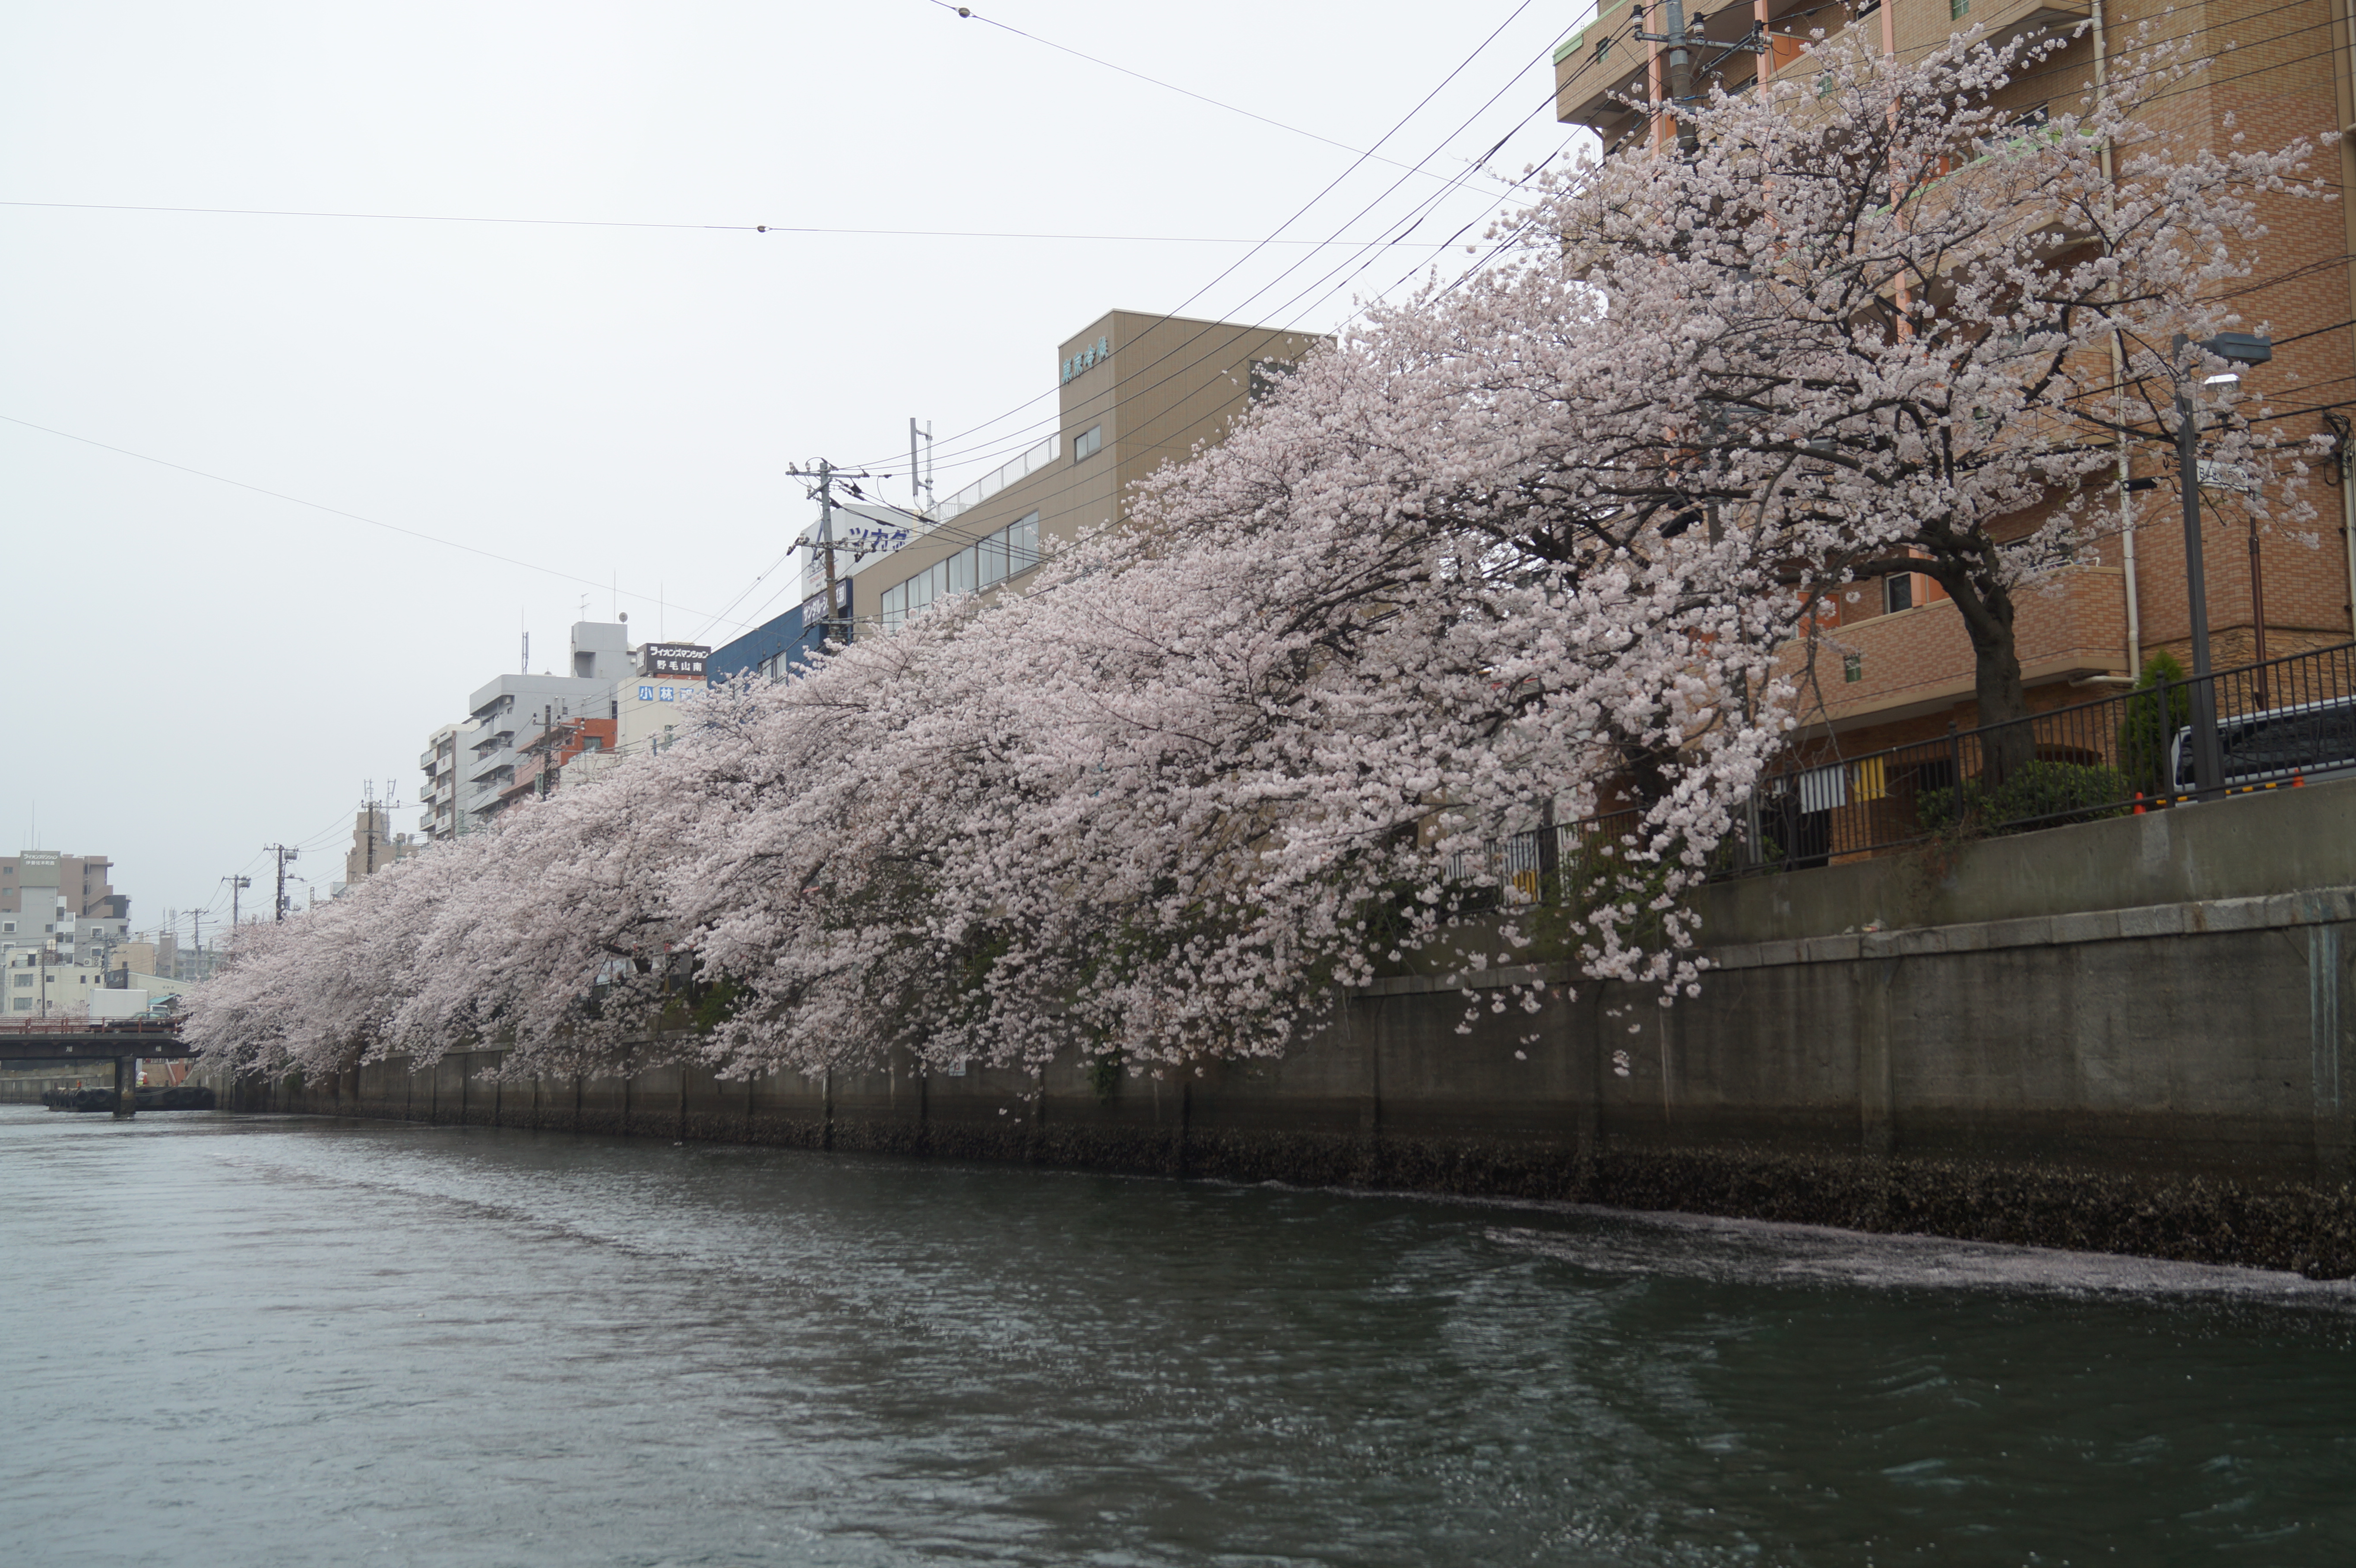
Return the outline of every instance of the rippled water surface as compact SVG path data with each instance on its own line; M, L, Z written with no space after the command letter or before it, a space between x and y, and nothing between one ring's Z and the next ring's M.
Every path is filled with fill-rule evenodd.
M2356 1561L2356 1294L2277 1276L1794 1229L485 1130L188 1115L113 1121L0 1106L0 1302L7 1336L0 1441L0 1562L11 1564L1318 1563L2345 1563Z

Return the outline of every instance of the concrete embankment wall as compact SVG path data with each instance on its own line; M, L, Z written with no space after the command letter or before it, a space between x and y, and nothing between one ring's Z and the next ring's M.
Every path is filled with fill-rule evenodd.
M319 1083L240 1085L236 1103L255 1108L985 1158L1224 1177L1587 1200L2129 1251L2345 1275L2356 1271L2356 1205L2347 1186L2351 1124L2340 1081L2356 1008L2356 784L2340 784L1712 888L1704 905L1713 973L1697 997L1664 1010L1644 988L1585 986L1525 1014L1503 987L1562 974L1529 968L1395 976L1348 1000L1333 1024L1280 1061L1217 1063L1173 1076L1099 1075L1071 1061L1042 1072L920 1072L904 1060L874 1072L722 1082L695 1068L653 1067L627 1079L502 1079L498 1051L453 1054L427 1071L389 1060Z
M20 1068L0 1068L0 1104L41 1104L44 1091L86 1085L112 1087L111 1062L82 1062Z

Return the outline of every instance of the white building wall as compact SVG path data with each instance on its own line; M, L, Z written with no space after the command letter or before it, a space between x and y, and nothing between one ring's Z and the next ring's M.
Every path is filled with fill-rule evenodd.
M458 738L455 801L458 831L472 829L513 779L519 743L528 741L550 724L570 718L607 718L616 685L631 674L626 625L622 623L583 623L572 626L569 674L504 674L476 692L470 699L471 731Z
M104 972L96 965L72 963L41 964L39 951L16 948L7 952L5 968L0 966L0 1017L16 1022L39 1019L77 1019L87 1017L90 995L103 988Z

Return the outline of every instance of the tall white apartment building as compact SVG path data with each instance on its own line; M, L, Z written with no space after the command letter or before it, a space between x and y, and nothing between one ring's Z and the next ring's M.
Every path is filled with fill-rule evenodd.
M617 683L633 674L626 618L616 623L577 622L571 629L566 672L520 672L499 676L472 694L466 723L440 727L431 734L419 763L426 780L421 827L433 838L452 837L479 827L501 808L501 795L515 781L522 746L568 719L611 719Z

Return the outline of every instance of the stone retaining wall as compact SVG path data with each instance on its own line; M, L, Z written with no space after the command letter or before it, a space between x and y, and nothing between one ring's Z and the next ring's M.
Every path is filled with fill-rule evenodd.
M1643 989L1586 986L1573 1000L1544 969L1396 976L1345 1001L1335 1022L1284 1059L1101 1082L1076 1061L1029 1072L922 1072L905 1059L874 1072L721 1082L696 1067L653 1066L629 1079L501 1079L498 1052L455 1053L416 1073L396 1059L319 1083L238 1085L234 1102L248 1108L990 1159L1185 1175L1584 1200L2126 1251L2356 1274L2356 1206L2348 1185L2351 1124L2340 1082L2356 1013L2356 783L2024 836L1964 849L1804 872L1712 891L1706 907L1714 967L1699 997L1665 1009ZM1524 1014L1502 987L1538 978L1552 983L1537 1013ZM2173 891L2200 895L2130 904L2125 895Z

